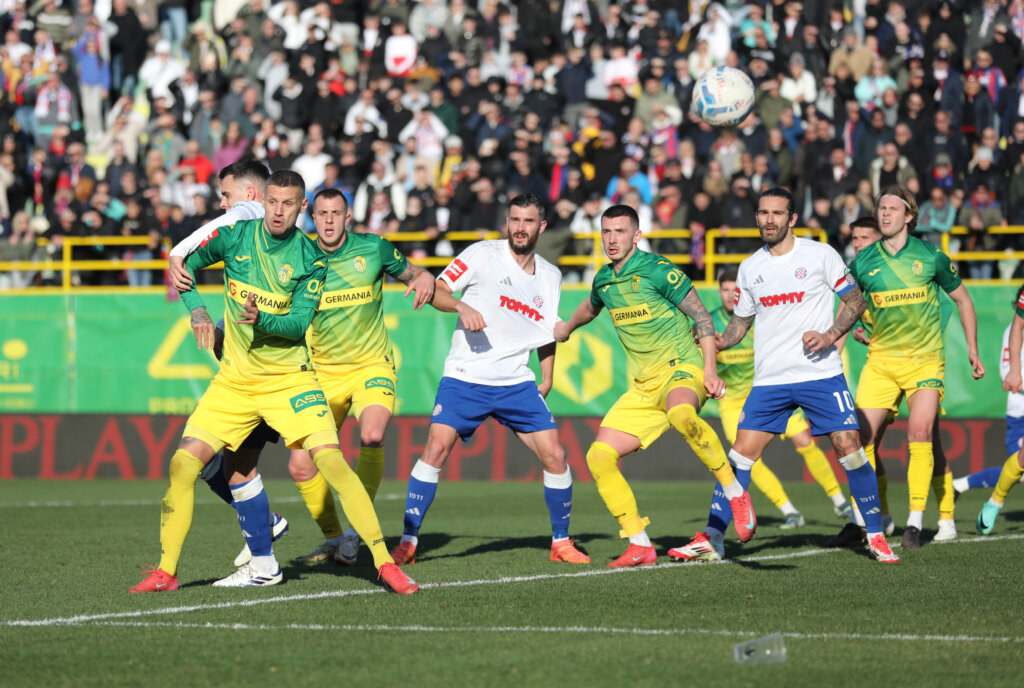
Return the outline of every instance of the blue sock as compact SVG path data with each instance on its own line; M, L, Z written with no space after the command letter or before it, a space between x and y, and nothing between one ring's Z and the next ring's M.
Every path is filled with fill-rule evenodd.
M429 466L420 459L412 469L409 481L405 511L403 535L417 536L423 520L435 496L439 479L440 469Z
M880 501L878 496L877 477L869 462L856 469L852 470L846 469L848 483L852 496L856 501L859 510L864 520L867 532L882 532L881 520Z
M999 476L1001 472L1001 467L991 467L969 475L967 478L969 488L993 488L997 484Z
M707 524L708 528L713 528L724 534L727 530L728 526L732 519L732 514L729 502L720 483L716 481Z
M743 469L732 466L736 477L743 489L749 491L749 487L751 482L751 469Z
M215 494L228 504L232 504L232 492L222 468L222 453L218 453L204 468L199 475L208 485Z
M553 540L559 540L567 538L572 504L572 483L571 474L568 467L563 475L557 475L543 471L544 489L544 497L550 516Z
M273 553L272 546L272 529L273 517L269 509L269 501L263 486L261 477L257 475L253 480L230 487L233 498L233 505L237 512L242 533L253 556L269 556Z

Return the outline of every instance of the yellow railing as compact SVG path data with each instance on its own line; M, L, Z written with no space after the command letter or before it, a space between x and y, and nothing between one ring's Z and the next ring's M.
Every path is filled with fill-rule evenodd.
M61 273L59 290L70 291L73 287L72 275L75 271L90 270L116 271L121 270L161 270L166 268L166 260L162 258L147 260L123 260L118 258L103 260L73 259L74 247L89 246L146 246L149 242L149 237L64 237L59 251L34 261L0 261L0 271L52 271ZM727 230L709 229L705 235L705 262L703 279L705 285L714 284L719 266L730 264L737 264L747 257L747 253L717 253L716 249L722 240L756 238L760 235L756 228L732 228ZM1024 251L1010 251L950 252L950 239L952 235L962 236L968 234L966 227L956 226L949 232L942 235L941 248L954 261L982 261L1011 259L1024 260ZM580 255L565 255L558 260L559 265L578 267L596 272L607 261L603 254L600 232L574 234L574 238L591 242L590 252ZM458 231L445 234L446 240L468 242L502 237L499 232ZM644 235L649 239L656 240L666 238L691 238L691 230L683 229L651 230ZM414 264L425 267L443 267L452 259L441 255L410 259ZM385 236L396 243L433 240L425 233L398 233ZM800 236L811 236L820 241L826 241L826 233L822 229L796 228L793 233ZM994 226L989 229L990 234L1024 234L1024 226ZM693 262L689 254L662 254L677 265L688 265ZM38 239L39 246L48 246L47 239ZM218 262L212 269L222 268L223 264ZM170 246L165 240L163 247Z

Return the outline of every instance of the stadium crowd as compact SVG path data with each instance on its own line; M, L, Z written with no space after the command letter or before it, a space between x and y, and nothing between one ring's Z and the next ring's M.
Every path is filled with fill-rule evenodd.
M310 192L337 187L350 200L356 232L425 232L429 240L399 244L411 257L451 256L467 243L452 245L445 232L500 230L508 197L532 192L548 203L549 225L537 250L553 263L562 255L590 255L595 243L576 235L595 231L604 208L623 202L638 210L642 228L688 228L691 237L653 240L656 252L689 256L687 274L702 280L707 228L755 227L754 202L761 190L779 184L793 189L802 206L800 225L824 229L830 243L850 258L850 222L872 210L879 189L898 182L916 194L922 212L915 231L935 243L956 224L969 231L951 238L954 251L1020 250L1019 235L990 232L994 226L1024 224L1024 2L1020 0L761 0L609 2L605 0L217 0L0 0L0 218L0 260L34 260L61 252L64 238L89 235L150 237L148 246L78 246L75 258L160 258L164 238L175 242L218 214L217 170L246 156L301 173ZM702 71L722 63L748 71L758 92L753 113L735 129L713 129L688 112L693 84ZM162 277L158 271L78 272L77 283L149 285ZM1017 261L964 261L963 274L977 279L1014 277ZM56 283L60 276L42 270L0 272L0 288ZM734 238L715 244L718 251L747 252L760 241ZM568 281L590 277L564 265Z

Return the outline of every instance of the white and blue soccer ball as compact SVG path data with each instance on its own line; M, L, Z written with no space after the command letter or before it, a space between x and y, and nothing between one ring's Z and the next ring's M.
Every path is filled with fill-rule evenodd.
M736 68L727 66L720 66L710 69L700 76L694 87L691 103L691 111L708 124L714 127L722 127L735 126L748 116L754 105L755 91L752 81L744 72Z

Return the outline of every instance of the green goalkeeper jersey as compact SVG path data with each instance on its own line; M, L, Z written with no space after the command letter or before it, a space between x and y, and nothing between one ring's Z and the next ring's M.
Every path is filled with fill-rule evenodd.
M744 397L748 395L752 386L754 375L754 344L753 327L750 327L741 341L730 349L718 352L716 356L718 375L726 384L726 393L730 398ZM731 319L731 314L727 312L723 306L710 313L715 330L719 333L723 333Z
M397 278L408 269L407 259L391 242L376 235L347 232L342 245L333 253L324 253L327 259L328 271L318 313L313 322L310 335L310 345L314 364L317 368L324 366L382 363L393 363L392 345L383 320L382 288L385 273Z
M885 248L883 241L878 241L862 250L850 265L851 272L865 295L872 332L869 354L881 357L926 359L941 358L943 354L942 317L940 307L939 286L948 294L961 284L961 277L946 255L932 245L913 236L908 236L906 245L894 255Z
M276 238L265 228L263 219L254 219L219 228L186 260L186 267L194 275L196 270L223 260L225 285L225 334L221 371L225 377L239 383L263 382L266 377L309 369L310 363L304 335L317 310L327 272L327 261L316 243L297 230L282 239ZM255 295L255 303L260 312L255 326L236 323L250 294ZM182 295L182 301L191 311L204 305L194 287Z
M691 321L677 306L693 287L689 278L664 257L637 249L616 275L610 264L603 266L594 278L590 299L594 309L607 308L626 355L629 375L636 380L646 380L656 373L659 367L671 361L703 366L703 354L694 341Z

